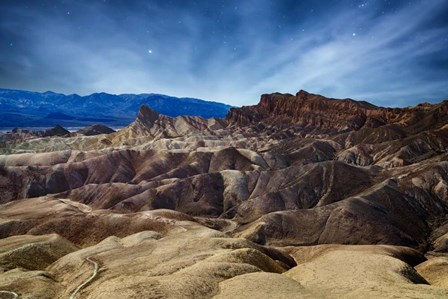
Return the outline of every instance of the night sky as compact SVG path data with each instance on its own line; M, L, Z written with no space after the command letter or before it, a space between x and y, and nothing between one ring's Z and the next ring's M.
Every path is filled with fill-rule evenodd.
M282 92L294 93L301 89L331 97L367 100L381 106L406 106L425 101L437 102L448 98L448 0L382 1L315 0L303 1L258 0L148 1L91 0L87 1L0 0L0 87L40 91L86 94L102 91L112 93L161 93L176 96L186 96L218 101L238 106L257 103L261 93Z

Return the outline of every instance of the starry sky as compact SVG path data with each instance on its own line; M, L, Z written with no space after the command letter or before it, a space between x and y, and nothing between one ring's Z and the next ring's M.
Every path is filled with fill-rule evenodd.
M222 102L237 106L256 104L261 93L282 92L294 93L301 89L331 97L367 100L381 106L405 106L425 102L438 102L448 98L448 0L366 0L362 1L344 0L172 0L127 1L123 0L0 0L0 87L40 91L51 91L84 95L96 92L121 93L161 93L174 96L193 97Z

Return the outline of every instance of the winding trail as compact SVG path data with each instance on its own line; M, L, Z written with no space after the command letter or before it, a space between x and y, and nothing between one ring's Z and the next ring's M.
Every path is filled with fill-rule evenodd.
M0 294L8 294L12 296L12 298L19 298L18 294L14 292L10 291L8 291L0 290Z
M87 257L86 260L87 261L91 263L94 267L92 275L75 289L71 294L69 298L70 299L76 299L77 293L95 278L97 275L99 267L97 262L91 259L91 257Z

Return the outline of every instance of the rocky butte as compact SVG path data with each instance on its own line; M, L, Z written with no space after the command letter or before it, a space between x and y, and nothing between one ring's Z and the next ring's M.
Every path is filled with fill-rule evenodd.
M231 109L225 118L210 118L162 115L146 106L141 106L135 121L118 132L100 131L97 127L86 130L97 134L66 134L62 136L31 134L13 136L2 143L0 161L0 298L366 298L448 298L448 101L403 108L385 108L349 99L337 100L300 91L296 95L276 93L262 96L258 105Z

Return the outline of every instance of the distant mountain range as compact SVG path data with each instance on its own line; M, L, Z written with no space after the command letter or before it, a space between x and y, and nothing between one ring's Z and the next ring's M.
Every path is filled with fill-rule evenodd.
M104 93L96 93L86 96L82 96L75 94L67 95L48 91L43 93L19 90L0 89L0 128L13 127L49 127L58 124L64 126L83 126L100 123L110 126L126 126L136 118L136 112L143 103L162 114L175 117L180 115L199 116L206 118L226 116L231 106L220 103L191 98L180 98L157 94L126 94L116 95Z

